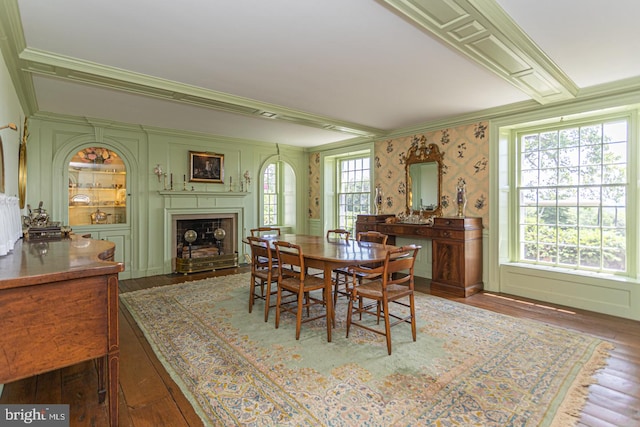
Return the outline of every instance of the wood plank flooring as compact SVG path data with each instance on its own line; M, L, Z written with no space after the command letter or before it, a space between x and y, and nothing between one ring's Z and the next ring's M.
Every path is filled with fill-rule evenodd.
M450 298L462 303L522 318L528 318L594 335L612 342L615 346L607 365L595 377L596 383L589 387L589 395L578 425L594 427L627 427L640 426L640 322L504 295L481 293L468 298ZM119 425L123 427L160 427L201 426L202 422L189 403L155 356L150 346L126 309L120 306L120 357ZM96 367L93 361L77 365L7 384L0 398L0 404L57 403L70 403L71 426L106 426L108 418L105 405L98 404ZM166 275L121 281L119 290L123 293L146 288L196 280L207 277L249 271L247 267L187 275ZM428 281L421 280L415 285L420 292L429 292Z

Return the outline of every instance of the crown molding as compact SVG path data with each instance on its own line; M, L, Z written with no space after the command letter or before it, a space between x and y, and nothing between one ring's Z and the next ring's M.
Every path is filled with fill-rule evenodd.
M200 132L179 130L152 126L133 124L128 123L83 116L76 116L47 112L36 112L31 117L32 119L82 126L91 126L95 128L112 129L121 131L138 132L143 132L148 135L154 135L166 137L177 138L190 141L212 141L229 145L246 144L258 147L263 147L266 145L273 145L273 143L256 140L236 138ZM306 148L284 144L280 144L281 147L287 147L288 151L294 152L304 152Z
M268 120L278 120L343 133L371 137L385 133L384 130L304 112L276 105L164 79L52 53L32 48L25 48L19 55L24 70L34 74L51 76L66 80L116 89L171 101L184 103L217 110Z
M578 92L578 87L519 27L494 0L381 0L408 18L424 30L438 38L464 55L512 84L543 105L574 98Z
M38 107L35 89L30 74L22 71L22 63L18 57L18 53L26 47L17 0L4 0L0 2L0 50L2 54L11 79L14 86L21 106L25 115L28 116L37 111Z

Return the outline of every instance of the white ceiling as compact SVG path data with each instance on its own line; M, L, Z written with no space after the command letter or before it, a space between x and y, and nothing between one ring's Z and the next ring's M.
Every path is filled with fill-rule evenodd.
M310 147L351 139L359 135L376 137L436 121L533 99L529 94L451 47L382 0L188 0L174 1L140 0L17 0L25 46L14 40L19 58L33 87L35 110L261 141ZM604 1L600 0L465 0L468 5L483 3L501 7L541 50L580 91L592 86L640 77L640 59L636 46L640 37L640 3L635 0ZM191 92L251 109L249 114L231 112L187 101L188 97L166 94L165 88L179 85L180 93ZM141 81L158 92L158 97L137 90L132 81ZM413 0L407 2L427 9L437 3L429 0ZM69 69L82 72L91 78L70 78ZM261 117L262 112L277 113L274 120ZM118 76L119 85L103 76ZM321 123L332 125L323 130ZM500 20L495 20L499 34Z

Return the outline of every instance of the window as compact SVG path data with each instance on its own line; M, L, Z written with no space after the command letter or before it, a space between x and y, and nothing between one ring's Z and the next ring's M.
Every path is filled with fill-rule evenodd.
M273 163L266 166L263 176L263 183L264 187L263 194L263 225L279 225L278 216L278 189L279 183L276 165L277 164Z
M296 193L296 177L293 168L286 161L276 161L266 165L262 175L261 213L262 211L261 225L268 226L275 226L294 225L296 221L297 200Z
M627 159L629 122L625 117L594 122L517 132L518 156L518 251L519 261L537 264L604 272L621 273L627 271L627 231L626 210L628 191L628 170Z
M370 168L370 157L358 157L356 158L342 158L338 160L338 192L337 197L338 201L337 205L338 213L338 227L348 230L353 234L355 233L355 225L358 214L366 214L370 212L371 187Z

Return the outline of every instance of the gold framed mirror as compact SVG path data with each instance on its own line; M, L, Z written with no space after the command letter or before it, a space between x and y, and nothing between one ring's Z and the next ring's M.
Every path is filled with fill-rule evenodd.
M27 119L25 117L22 139L19 149L18 181L18 187L19 203L20 209L24 209L25 205L26 197L27 164L27 154L26 145L28 136Z
M0 193L5 193L5 172L4 161L3 146L2 139L0 136Z
M423 217L442 216L441 194L444 153L441 152L436 144L426 144L426 137L422 136L417 144L413 145L405 157L405 169L407 190L406 193L406 211L408 215L415 214L422 212Z

